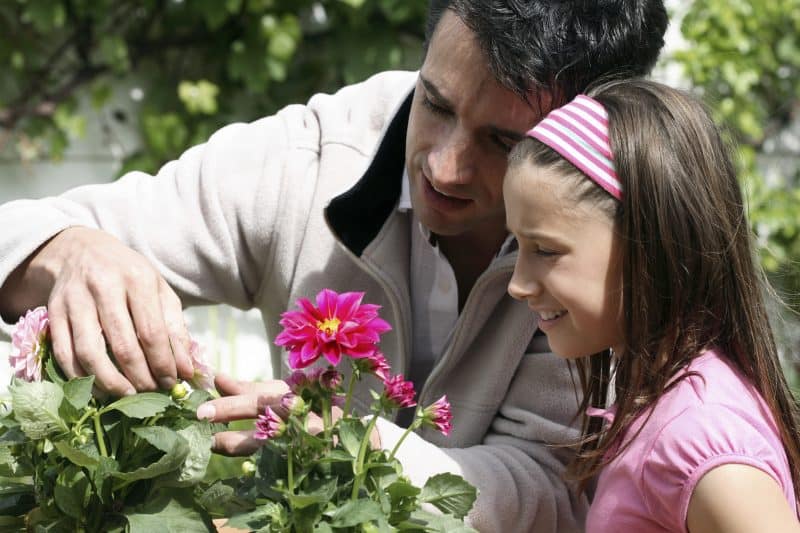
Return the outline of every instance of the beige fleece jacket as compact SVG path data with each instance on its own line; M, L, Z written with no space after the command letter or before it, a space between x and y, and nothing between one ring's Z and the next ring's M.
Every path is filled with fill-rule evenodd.
M366 291L365 301L382 305L381 315L394 326L381 345L395 373L405 372L410 359L409 218L395 209L400 190L409 98L417 73L386 72L330 95L316 95L305 105L290 105L274 115L248 124L234 124L217 131L205 144L193 147L152 176L133 172L112 184L80 187L58 197L34 201L19 200L0 206L0 283L36 248L65 227L84 226L104 229L146 256L182 298L185 305L218 302L261 310L269 339L277 336L279 315L299 297L311 297L323 288ZM576 397L566 363L548 352L545 337L533 337L536 319L524 303L514 301L505 293L516 255L511 253L479 278L458 320L452 340L421 391L419 400L424 406L446 393L453 407L453 431L447 439L429 428L405 442L399 456L411 478L420 483L432 474L449 471L463 475L481 491L469 520L483 532L564 532L581 530L588 501L569 492L561 477L570 452L554 446L578 436L568 425L576 412ZM379 423L383 444L390 449L402 430L389 421ZM285 359L277 350L273 355L273 368L286 370ZM370 396L361 389L357 405L364 413Z

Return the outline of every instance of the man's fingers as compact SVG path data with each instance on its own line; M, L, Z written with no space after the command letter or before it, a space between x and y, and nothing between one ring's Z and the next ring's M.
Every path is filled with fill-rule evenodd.
M277 406L282 396L290 389L285 382L278 380L248 383L236 380L224 375L218 375L215 382L217 390L226 396L202 404L197 411L197 417L215 422L227 422L245 419L252 419L263 413L267 406Z
M283 380L251 381L247 381L237 380L225 374L218 374L215 378L215 385L218 392L225 396L249 394L269 396L273 398L277 401L290 390L288 385Z
M185 322L181 302L178 296L169 286L163 278L159 278L159 294L164 321L166 325L170 347L174 358L177 374L181 379L192 379L194 370L189 353L190 337Z
M59 304L48 305L49 326L53 355L58 365L64 373L66 377L70 379L78 377L84 377L86 374L75 357L69 325L66 314L62 312Z
M119 287L111 289L104 293L95 295L95 300L98 306L98 314L101 326L114 358L122 372L138 391L154 391L158 387L149 369L134 328L126 303L124 290Z
M146 274L142 273L137 288L128 294L128 304L140 344L150 371L162 389L169 389L175 384L177 375L176 366L159 298L157 281L153 273Z
M259 449L264 442L258 440L253 437L254 431L251 430L247 431L227 431L218 433L214 435L214 441L212 447L213 451L220 454L230 456L247 456L252 454Z
M123 396L135 393L135 388L118 370L107 355L101 329L96 317L93 321L87 316L77 317L73 315L69 324L73 342L75 357L85 373L95 375L95 384L102 390L113 396Z

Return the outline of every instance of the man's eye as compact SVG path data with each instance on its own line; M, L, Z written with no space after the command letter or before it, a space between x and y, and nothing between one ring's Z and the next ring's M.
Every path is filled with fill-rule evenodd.
M491 138L492 143L502 150L507 153L511 151L517 142L506 137L493 134L492 133Z
M427 96L423 95L422 102L425 107L433 113L440 115L448 115L450 111L436 104L430 100Z
M537 248L536 253L538 255L544 257L553 257L559 255L559 252L556 251L543 248Z

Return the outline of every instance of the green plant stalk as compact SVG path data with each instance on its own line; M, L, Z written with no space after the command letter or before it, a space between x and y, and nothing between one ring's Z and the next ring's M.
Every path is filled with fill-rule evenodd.
M350 415L351 402L354 390L354 387L356 379L356 374L357 370L353 362L353 372L351 373L348 385L347 390L344 408L344 412L346 415Z
M287 459L288 463L287 474L287 480L288 490L290 494L294 494L294 486L293 463L293 447L288 445L287 450Z
M396 453L408 435L413 431L420 427L422 423L422 420L419 416L419 411L417 411L413 421L402 435L395 445L391 451L389 456L389 460L394 459Z
M331 406L331 402L329 397L323 397L321 400L322 405L322 409L323 427L325 439L328 442L330 442L330 438L332 425Z
M364 462L367 450L370 444L370 437L376 425L378 417L377 416L373 416L368 425L365 435L360 444L358 455L354 469L355 477L351 497L352 501L356 501L365 476L364 467Z
M108 457L108 453L106 448L104 439L103 435L104 435L100 420L100 416L99 411L92 416L94 424L95 431L95 435L98 446L101 456Z

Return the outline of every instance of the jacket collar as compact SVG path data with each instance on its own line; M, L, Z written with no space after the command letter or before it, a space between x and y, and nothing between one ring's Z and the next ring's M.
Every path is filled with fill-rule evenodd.
M411 103L414 94L413 89L398 108L388 126L369 166L359 181L347 191L332 199L325 210L325 217L330 228L343 244L356 256L360 256L366 247L377 235L389 216L394 210L400 195L405 158L406 135Z

